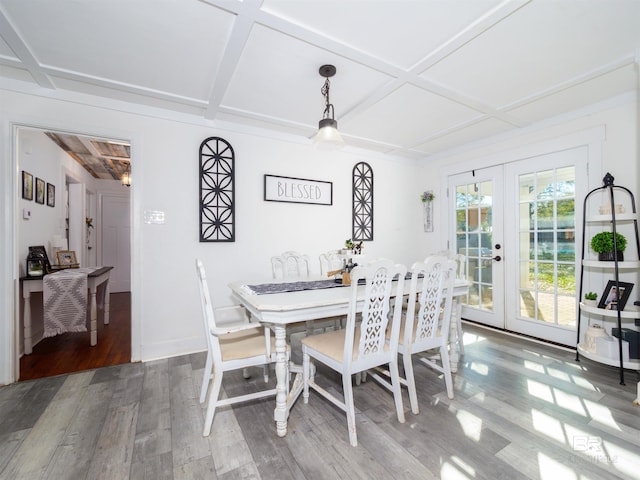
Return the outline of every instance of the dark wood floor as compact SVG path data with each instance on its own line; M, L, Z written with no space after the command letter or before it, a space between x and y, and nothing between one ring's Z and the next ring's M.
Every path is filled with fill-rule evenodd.
M415 366L421 411L419 415L411 414L404 391L406 424L397 423L392 396L371 379L354 388L359 446L350 447L344 413L312 392L308 405L299 400L290 412L288 436L277 438L273 418L274 399L270 398L218 410L210 437L202 438L203 407L197 402L206 355L200 353L143 363L128 364L23 382L0 388L0 479L274 479L383 479L510 480L527 479L556 480L637 479L640 466L640 409L632 404L636 396L636 373L628 372L626 386L619 385L617 370L584 360L576 363L575 354L465 324L465 353L455 378L455 399L447 399L443 380L422 365ZM240 371L225 375L223 386L228 394L244 393L263 381L258 369L250 380L244 380ZM339 377L319 367L317 379L328 389L341 389Z
M32 355L23 355L20 361L20 380L26 380L40 378L127 363L131 360L131 304L129 292L110 294L110 324L104 326L102 311L98 315L98 342L96 346L90 346L90 333L67 333L44 339L34 346Z

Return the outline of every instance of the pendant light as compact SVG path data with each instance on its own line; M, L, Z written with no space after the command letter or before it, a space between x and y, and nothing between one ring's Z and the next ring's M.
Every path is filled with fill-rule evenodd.
M321 147L340 147L344 145L344 141L339 133L337 129L337 122L334 117L334 108L330 101L330 83L329 78L334 76L336 72L336 67L332 65L322 65L319 70L319 74L326 79L321 91L324 98L325 107L323 113L323 117L319 122L319 128L318 132L313 139L314 146Z
M121 178L122 185L128 187L132 186L131 185L131 178L130 163L129 163L126 169Z

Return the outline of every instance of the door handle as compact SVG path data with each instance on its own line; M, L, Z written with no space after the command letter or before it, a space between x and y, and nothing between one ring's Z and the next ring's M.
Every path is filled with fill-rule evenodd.
M501 256L498 255L494 257L491 259L494 260L497 262L501 261L502 260Z

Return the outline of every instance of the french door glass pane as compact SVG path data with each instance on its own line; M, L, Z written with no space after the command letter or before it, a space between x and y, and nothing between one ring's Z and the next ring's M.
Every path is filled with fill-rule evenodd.
M519 264L518 286L520 294L520 313L521 317L558 325L571 326L575 325L575 296L576 292L575 249L575 170L573 166L521 174L518 179L519 205L517 210L519 217L517 223L519 230Z
M465 304L471 307L489 311L493 311L492 254L492 201L493 195L491 181L482 182L456 186L456 247L458 252L467 256L469 277L473 283Z

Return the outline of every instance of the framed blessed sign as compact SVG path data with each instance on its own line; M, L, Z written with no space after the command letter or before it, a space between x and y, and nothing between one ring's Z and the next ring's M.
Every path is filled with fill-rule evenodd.
M264 175L264 200L269 201L298 203L324 205L332 205L332 182L296 178L271 175Z

